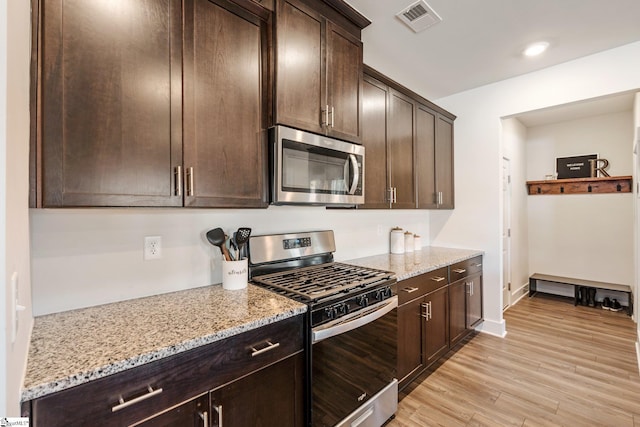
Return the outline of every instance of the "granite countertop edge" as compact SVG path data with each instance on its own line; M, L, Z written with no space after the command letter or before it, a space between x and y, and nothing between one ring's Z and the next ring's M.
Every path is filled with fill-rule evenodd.
M401 254L384 254L364 257L345 261L347 263L394 272L398 281L406 280L434 270L479 256L483 256L485 252L481 250L461 248L437 247L429 246L417 251Z
M20 401L24 402L38 398L61 391L134 368L138 367L144 364L169 357L264 326L302 314L307 311L307 306L296 302L296 306L270 315L208 334L171 345L158 348L152 351L139 354L121 360L73 373L68 376L44 382L31 386L22 388L21 392Z

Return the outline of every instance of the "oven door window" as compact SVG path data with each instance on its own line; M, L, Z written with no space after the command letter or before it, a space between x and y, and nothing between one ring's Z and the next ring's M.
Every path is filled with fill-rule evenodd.
M287 191L309 193L336 194L353 194L354 178L358 164L363 161L355 155L339 151L292 141L284 139L282 151L282 190Z
M390 383L396 376L397 346L397 308L382 317L351 331L314 343L312 347L312 386L313 426L333 426L350 414Z

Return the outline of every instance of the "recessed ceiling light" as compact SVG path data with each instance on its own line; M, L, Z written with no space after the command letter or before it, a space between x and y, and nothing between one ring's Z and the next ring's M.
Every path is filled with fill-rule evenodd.
M531 44L526 48L524 52L523 52L525 56L531 57L536 56L541 54L549 47L549 43L544 41L542 42L538 42Z

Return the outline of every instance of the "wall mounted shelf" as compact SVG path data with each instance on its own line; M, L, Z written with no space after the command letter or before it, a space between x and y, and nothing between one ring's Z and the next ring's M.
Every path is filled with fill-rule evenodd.
M632 191L632 176L620 176L616 177L584 178L531 181L527 181L528 195L559 194L577 194L600 193L628 193Z

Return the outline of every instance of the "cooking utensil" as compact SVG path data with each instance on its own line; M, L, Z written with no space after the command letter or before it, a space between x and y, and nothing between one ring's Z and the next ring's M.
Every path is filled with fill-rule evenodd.
M245 227L240 227L235 234L235 241L238 248L239 253L238 255L238 259L242 259L248 257L245 250L245 246L249 239L251 232L251 228Z
M208 241L213 245L219 247L226 261L231 261L230 255L226 247L226 236L224 232L221 228L216 228L208 231L206 234Z
M230 243L231 245L234 250L234 255L236 260L240 260L239 255L240 257L239 249L237 244L236 239L237 232L234 232L230 240Z

